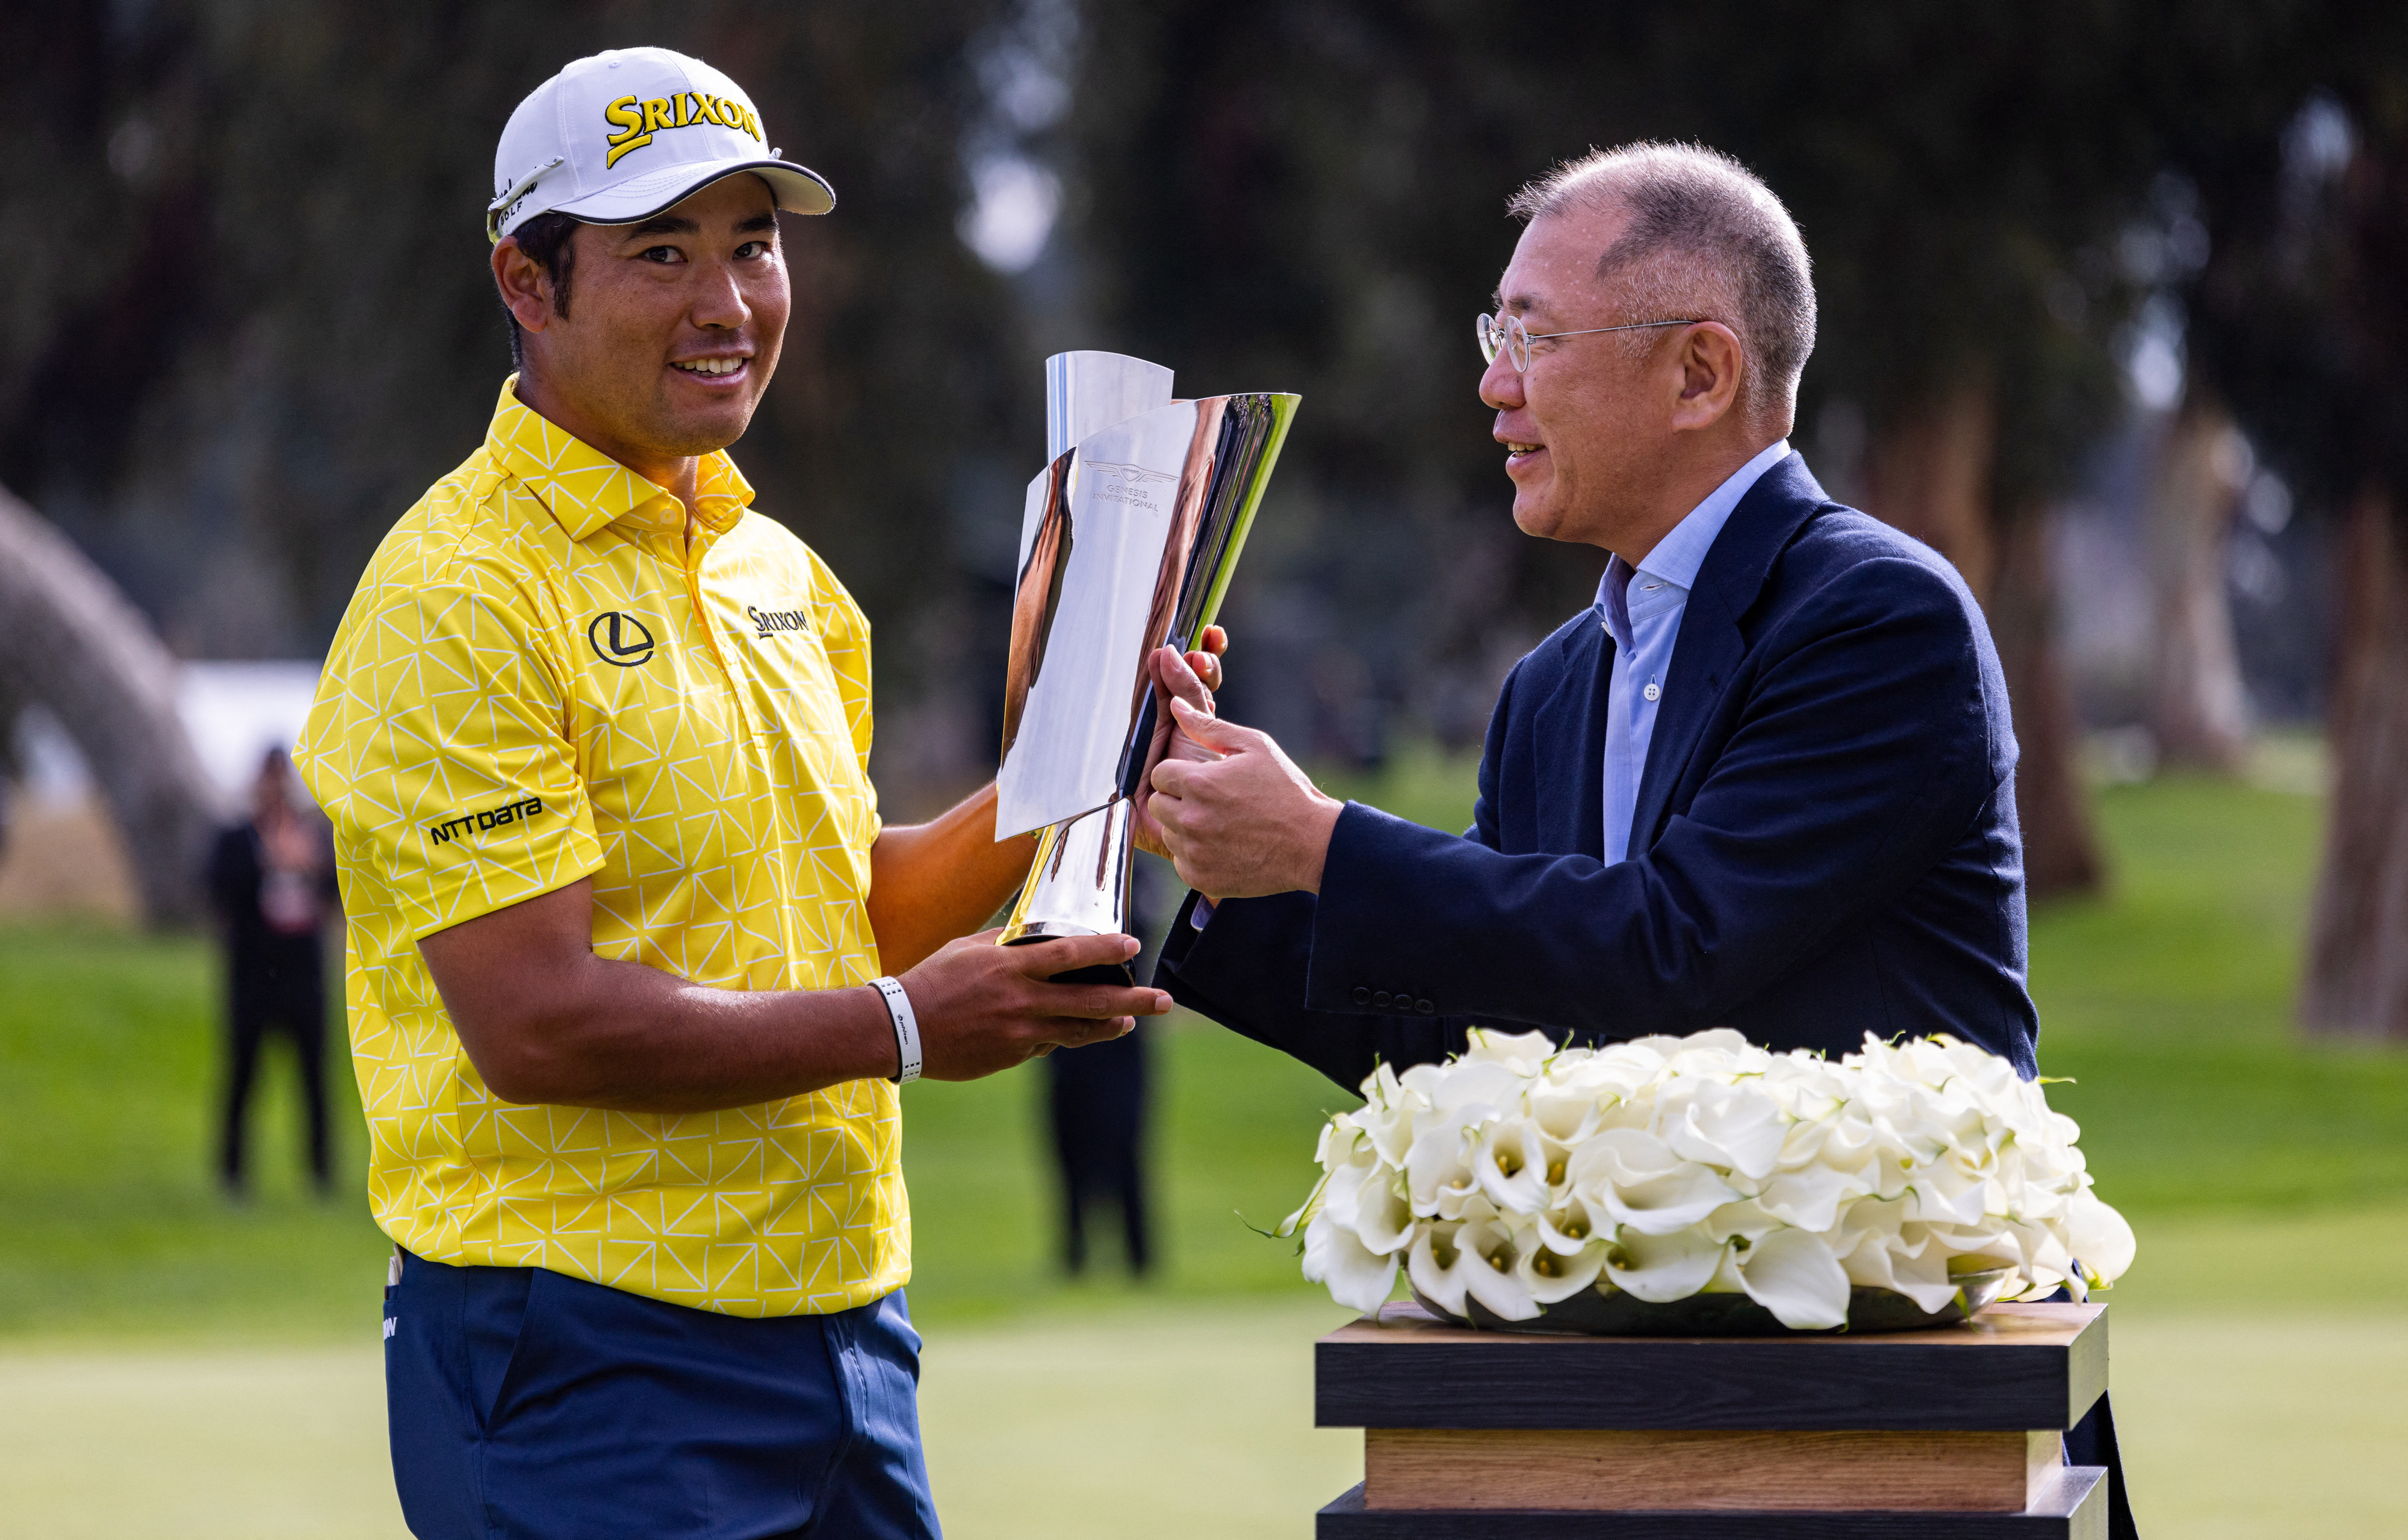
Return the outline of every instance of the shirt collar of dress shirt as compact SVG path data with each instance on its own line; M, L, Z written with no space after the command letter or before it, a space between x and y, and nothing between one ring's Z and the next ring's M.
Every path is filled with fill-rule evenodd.
M1766 471L1787 456L1791 450L1785 438L1765 448L1718 486L1656 543L1636 567L1636 571L1686 593L1693 588L1707 554L1736 506ZM1615 598L1625 597L1633 569L1618 554L1612 558L1598 586L1597 601L1612 630L1614 617ZM1617 641L1628 645L1627 636L1617 635Z

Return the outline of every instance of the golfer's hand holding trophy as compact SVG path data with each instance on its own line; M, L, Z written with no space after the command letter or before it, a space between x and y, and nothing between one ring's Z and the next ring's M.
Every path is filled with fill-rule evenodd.
M1169 368L1117 353L1074 351L1046 360L1048 466L1028 486L1022 525L1008 673L996 838L1042 830L1034 866L999 937L1001 944L1125 931L1134 840L1133 802L1150 771L1165 705L1158 700L1148 659L1159 646L1194 650L1215 616L1300 396L1259 392L1174 401ZM1058 975L1063 981L1130 983L1128 967L1118 963Z

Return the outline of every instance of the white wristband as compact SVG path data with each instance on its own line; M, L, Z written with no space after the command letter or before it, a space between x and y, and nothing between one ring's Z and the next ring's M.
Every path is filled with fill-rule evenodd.
M872 984L886 1003L896 1039L899 1066L898 1073L892 1077L898 1086L910 1084L921 1076L923 1058L916 1016L907 993L897 980L892 977L879 977Z

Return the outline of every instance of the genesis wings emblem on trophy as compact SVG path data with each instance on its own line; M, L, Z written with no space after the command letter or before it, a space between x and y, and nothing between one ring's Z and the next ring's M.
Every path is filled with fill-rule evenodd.
M1191 649L1215 616L1300 397L1287 393L1250 393L1173 401L1171 370L1118 353L1076 351L1046 360L1048 466L1029 485L1024 511L1007 681L996 837L1043 829L1035 864L1002 933L1002 944L1125 930L1133 835L1130 813L1159 709L1144 667L1151 651L1165 644ZM1125 983L1125 967L1097 971Z

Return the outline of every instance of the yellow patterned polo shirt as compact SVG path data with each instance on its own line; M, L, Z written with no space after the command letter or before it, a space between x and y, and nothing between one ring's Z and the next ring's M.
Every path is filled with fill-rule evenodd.
M591 876L595 952L728 990L862 986L881 972L865 903L879 818L866 767L871 741L869 627L818 555L772 520L748 510L752 491L724 453L701 461L699 530L689 560L681 503L521 404L506 383L483 446L405 514L376 551L343 620L294 759L334 822L347 922L347 1000L354 1062L371 1135L369 1194L380 1227L412 1253L450 1263L539 1267L666 1301L746 1317L832 1312L873 1301L906 1282L910 1244L896 1087L879 1079L716 1114L647 1115L503 1102L487 1090L454 1030L416 944L423 936Z

